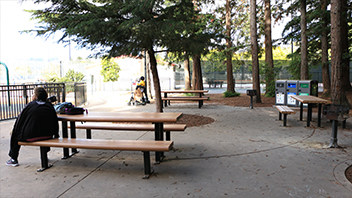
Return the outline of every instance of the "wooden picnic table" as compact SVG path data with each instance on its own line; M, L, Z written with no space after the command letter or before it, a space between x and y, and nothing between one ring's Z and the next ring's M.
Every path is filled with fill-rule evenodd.
M188 94L186 93L193 94L198 94L200 99L199 100L199 107L200 109L203 104L204 97L203 99L203 97L204 93L208 93L210 91L206 90L164 90L160 92L163 93L164 93L164 99L163 97L164 103L165 108L167 106L167 102L169 101L169 105L170 105L170 101L171 100L167 100L168 94L173 94L171 93L178 94ZM186 99L192 100L196 100L196 98L191 96L187 97L183 96L176 96L178 97L173 97L172 100L188 100Z
M303 115L303 104L307 104L308 105L307 110L307 127L311 126L310 125L310 121L312 120L312 109L313 105L317 104L318 106L318 127L321 127L321 117L322 111L321 113L322 104L326 104L330 101L314 96L308 95L309 96L303 95L291 95L292 98L300 102L300 121L302 121Z
M160 92L163 93L164 93L164 97L167 97L167 94L170 93L190 93L199 94L201 98L202 94L210 92L207 90L164 90L162 91Z
M149 122L155 124L155 141L163 141L163 133L164 129L163 128L164 122L175 123L182 114L183 113L168 113L146 112L139 112L135 113L129 112L100 112L102 113L95 112L91 112L87 114L86 113L77 115L58 114L58 120L62 122L62 133L63 138L68 138L68 122L70 122L70 126L71 138L76 138L76 131L75 122ZM163 154L162 152L156 152L156 162L159 163ZM64 147L64 157L62 158L67 158L71 156L68 149ZM74 154L78 152L77 149L72 148L72 153Z

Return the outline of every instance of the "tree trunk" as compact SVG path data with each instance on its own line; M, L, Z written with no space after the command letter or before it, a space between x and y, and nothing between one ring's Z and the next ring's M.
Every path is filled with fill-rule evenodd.
M235 92L235 87L233 77L232 57L232 53L231 46L232 48L231 31L231 9L230 0L226 0L226 33L227 37L226 38L227 50L226 55L227 59L226 63L227 69L227 92Z
M301 76L300 74L301 80L308 80L309 78L308 66L307 51L307 33L306 14L306 0L300 0L301 21L301 25L300 23L301 29Z
M342 38L343 58L343 63L342 68L343 72L342 83L343 89L346 91L351 89L352 88L351 86L349 74L350 74L350 65L349 67L350 62L349 47L350 45L348 35L348 30L349 32L348 25L348 18L347 14L348 8L347 0L342 0L342 32L341 30L342 35L341 40Z
M322 71L323 89L323 97L330 97L331 89L330 74L329 70L328 51L328 27L328 19L326 15L325 14L322 16L323 26L323 30L321 39L322 45L321 44L322 52ZM321 3L322 12L324 12L325 13L327 9L327 0L322 0Z
M343 63L343 47L342 40L342 5L341 0L331 0L331 9L330 14L331 12L331 78L332 82L331 87L331 99L332 103L342 105L350 105L348 101L344 90L342 84L343 71L342 67Z
M147 84L148 90L147 88L148 95L152 100L153 98L151 84L151 78L152 80L150 72L151 68L150 63L149 53L147 51L146 56L146 67L147 71L146 72L147 76L144 77L149 80L147 80Z
M157 64L155 56L155 53L152 47L148 51L149 56L150 60L151 70L153 76L153 80L155 93L156 112L163 112L161 96L161 91L159 78L157 68Z
M275 94L275 82L273 58L272 46L272 42L271 19L271 9L270 0L265 0L265 54L266 70L265 74L266 78L266 93L270 96L274 96Z
M260 82L259 77L259 70L258 51L257 33L256 14L256 0L250 0L250 25L251 43L252 65L253 89L256 90L257 94L255 98L254 102L259 103L261 103Z
M193 77L192 81L193 85L193 90L203 90L202 75L201 69L200 56L198 55L194 55L193 58L193 72L192 77Z
M185 53L184 67L184 71L185 85L185 90L190 90L191 88L190 73L189 61L189 57L186 51Z

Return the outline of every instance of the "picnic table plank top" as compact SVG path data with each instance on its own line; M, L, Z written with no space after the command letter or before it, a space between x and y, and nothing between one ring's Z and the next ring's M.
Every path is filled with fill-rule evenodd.
M60 122L61 121L79 121L102 122L149 122L156 123L171 122L175 123L182 114L183 113L168 113L146 112L140 112L136 113L128 112L91 112L87 114L86 113L77 115L59 114L57 115Z
M207 90L165 90L161 91L161 93L206 93L210 91Z
M295 99L300 102L305 103L311 103L320 104L324 104L328 103L328 100L323 99L318 97L309 95L308 96L298 95L300 96L294 95L290 96L294 99Z

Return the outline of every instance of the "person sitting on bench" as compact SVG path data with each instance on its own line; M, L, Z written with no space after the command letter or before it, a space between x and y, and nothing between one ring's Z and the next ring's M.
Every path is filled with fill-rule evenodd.
M14 125L11 136L9 156L12 158L6 162L6 165L13 166L18 166L18 158L20 149L20 145L18 145L18 141L27 141L29 142L47 139L55 138L59 138L59 130L58 119L54 108L52 104L48 100L47 102L48 95L46 91L43 87L37 87L34 89L34 93L32 97L32 101L26 105L17 118Z

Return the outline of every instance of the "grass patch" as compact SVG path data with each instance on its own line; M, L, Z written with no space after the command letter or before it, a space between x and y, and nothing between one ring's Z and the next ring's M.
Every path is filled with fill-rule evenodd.
M236 97L241 95L241 94L237 92L233 92L225 91L227 92L223 92L223 97Z

